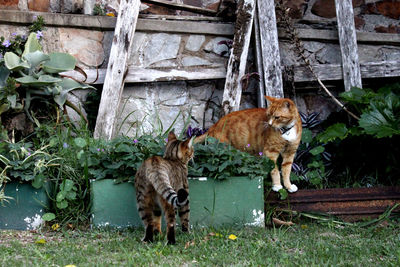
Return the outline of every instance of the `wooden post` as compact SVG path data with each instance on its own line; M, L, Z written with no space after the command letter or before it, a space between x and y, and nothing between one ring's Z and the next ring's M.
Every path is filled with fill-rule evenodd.
M335 0L336 7L336 11L338 27L339 39L341 50L342 58L343 74L345 89L345 91L348 91L354 86L362 88L360 66L358 56L357 42L356 35L352 2L352 0Z
M259 0L257 4L258 6L258 14L261 45L263 65L263 71L265 87L266 94L273 97L284 98L283 87L281 65L280 59L278 37L276 20L274 0Z
M253 21L255 6L255 0L240 0L238 5L237 18L235 26L235 33L230 56L228 63L227 72L223 96L223 104L224 113L227 114L233 111L239 110L242 91L242 87L241 80L245 74L245 70L247 59Z
M88 15L92 15L94 6L96 1L94 0L84 0L84 9L83 7L84 14Z
M254 25L253 30L255 46L256 66L258 74L259 74L259 84L257 94L257 98L258 106L259 108L263 108L266 106L266 102L264 97L265 93L265 86L264 81L263 66L260 35L260 30L258 12L257 6L255 10L254 21ZM256 7L258 4L256 0L256 2Z
M124 85L124 78L127 67L127 62L129 55L136 26L140 4L140 0L121 0L113 39L107 71L104 83L94 135L95 138L101 138L111 139L114 135L114 126Z

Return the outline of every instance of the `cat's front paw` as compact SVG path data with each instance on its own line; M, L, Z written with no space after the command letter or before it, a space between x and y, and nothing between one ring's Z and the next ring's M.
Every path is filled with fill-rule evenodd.
M287 189L289 193L293 193L297 191L298 191L298 187L294 184L292 184L289 189L288 187Z
M277 192L284 187L281 186L283 185L273 185L272 188L273 191Z

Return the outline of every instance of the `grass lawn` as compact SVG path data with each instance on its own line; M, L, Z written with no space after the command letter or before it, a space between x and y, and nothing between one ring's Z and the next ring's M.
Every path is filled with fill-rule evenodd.
M163 237L150 244L140 242L144 229L117 231L113 230L63 231L53 231L37 232L0 230L0 266L63 266L71 264L78 266L182 266L186 265L197 266L311 266L400 266L400 228L398 222L392 222L387 225L374 228L345 227L334 225L324 225L311 223L279 228L220 228L216 229L206 228L194 230L189 234L184 234L180 231L177 232L177 245L167 246Z

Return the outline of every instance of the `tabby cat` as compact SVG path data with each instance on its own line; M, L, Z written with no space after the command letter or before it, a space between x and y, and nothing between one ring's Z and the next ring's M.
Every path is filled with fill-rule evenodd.
M275 168L271 171L272 183L272 190L275 191L282 189L280 173L277 164L277 160L280 154L282 157L281 171L284 185L287 190L292 193L298 190L297 185L290 183L290 176L293 160L301 139L302 129L302 122L296 106L290 99L282 98L281 99L265 96L269 103L268 108L257 108L244 110L233 112L223 117L204 134L195 139L195 143L202 142L208 136L214 137L222 142L230 144L236 148L256 155L263 154L275 162Z
M145 227L145 235L142 241L153 242L153 234L161 233L161 209L163 209L167 226L167 236L168 244L175 244L175 222L176 210L179 210L180 222L181 220L182 231L189 232L189 203L188 196L189 192L187 176L188 172L187 166L189 161L194 155L193 140L194 138L183 141L178 140L173 132L169 132L168 140L163 157L157 156L150 157L142 163L135 176L135 185L138 211Z

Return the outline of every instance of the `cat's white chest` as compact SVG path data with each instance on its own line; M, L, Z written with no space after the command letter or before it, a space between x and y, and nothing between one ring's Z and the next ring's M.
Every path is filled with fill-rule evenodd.
M281 135L284 139L290 142L296 140L297 138L297 133L296 126L293 127L289 130Z

